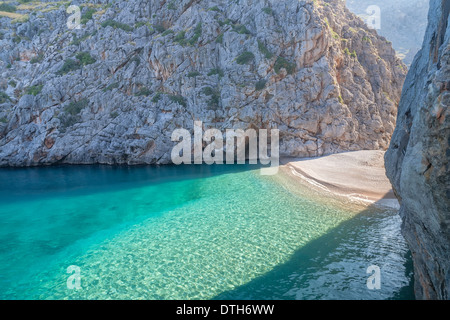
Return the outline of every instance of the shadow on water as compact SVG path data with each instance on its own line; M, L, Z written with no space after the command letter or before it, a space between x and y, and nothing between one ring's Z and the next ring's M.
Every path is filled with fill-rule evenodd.
M390 209L383 210L376 206L371 206L353 218L342 223L322 236L308 243L296 251L287 262L277 266L269 272L247 283L232 290L223 292L212 299L217 300L316 300L320 299L329 300L370 300L374 299L401 300L415 300L412 257L400 232L400 218ZM367 272L367 268L372 265L378 265L381 270L381 290L369 290L367 286L367 279L372 275ZM390 219L396 219L395 223Z
M30 199L43 196L68 193L87 194L108 190L112 191L130 189L150 184L154 185L185 180L202 179L221 175L260 169L261 165L207 165L169 165L159 166L155 165L139 166L73 165L67 165L26 168L0 168L0 201L14 201L17 196L22 202L24 194Z

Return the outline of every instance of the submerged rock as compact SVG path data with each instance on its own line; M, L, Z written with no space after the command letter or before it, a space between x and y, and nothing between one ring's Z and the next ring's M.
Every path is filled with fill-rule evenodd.
M450 181L449 168L450 116L449 112L450 96L450 26L449 22L450 2L445 0L432 0L430 4L429 23L422 49L415 58L406 80L398 113L398 123L389 149L386 154L386 165L387 173L401 202L402 230L412 252L415 268L415 291L418 299L450 299Z
M8 96L0 107L0 166L30 166L60 163L83 164L169 164L172 146L171 135L176 128L192 129L195 120L203 121L205 128L230 129L252 129L276 128L280 129L280 150L282 156L310 157L361 149L387 149L395 126L395 116L407 68L396 56L391 44L345 8L345 4L339 0L238 1L155 1L132 0L110 3L97 1L89 6L81 4L82 29L68 30L66 8L50 2L17 7L17 14L27 15L28 20L12 22L9 17L0 17L0 29L2 33L0 61L1 89Z

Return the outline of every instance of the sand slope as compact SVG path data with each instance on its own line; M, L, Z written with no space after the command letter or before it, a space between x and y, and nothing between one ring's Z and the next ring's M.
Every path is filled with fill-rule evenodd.
M281 163L284 171L291 175L304 180L311 184L311 186L325 191L344 196L351 197L366 201L370 203L377 203L385 205L397 207L398 203L392 190L392 187L385 173L384 160L385 151L358 151L326 156L321 158L309 159L282 159Z

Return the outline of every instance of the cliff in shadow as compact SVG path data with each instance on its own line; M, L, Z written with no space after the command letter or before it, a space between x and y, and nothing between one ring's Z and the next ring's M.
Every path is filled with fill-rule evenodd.
M449 230L450 218L450 187L449 164L450 116L448 107L450 103L450 26L449 22L450 0L432 0L430 4L429 23L422 49L415 58L405 83L399 108L397 126L389 149L385 157L387 174L401 203L400 213L403 220L402 231L410 247L414 260L416 297L420 299L450 299L450 234Z

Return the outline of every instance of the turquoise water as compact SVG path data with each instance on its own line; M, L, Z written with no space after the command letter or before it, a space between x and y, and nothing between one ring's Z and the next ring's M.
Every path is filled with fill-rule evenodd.
M394 210L360 206L340 199L323 198L281 175L270 177L260 175L260 171L250 166L119 167L88 166L21 169L0 169L0 299L408 299L413 298L411 257L400 234L400 221ZM366 270L371 264L381 267L381 290L368 290ZM67 268L74 265L81 269L81 290L67 289Z

